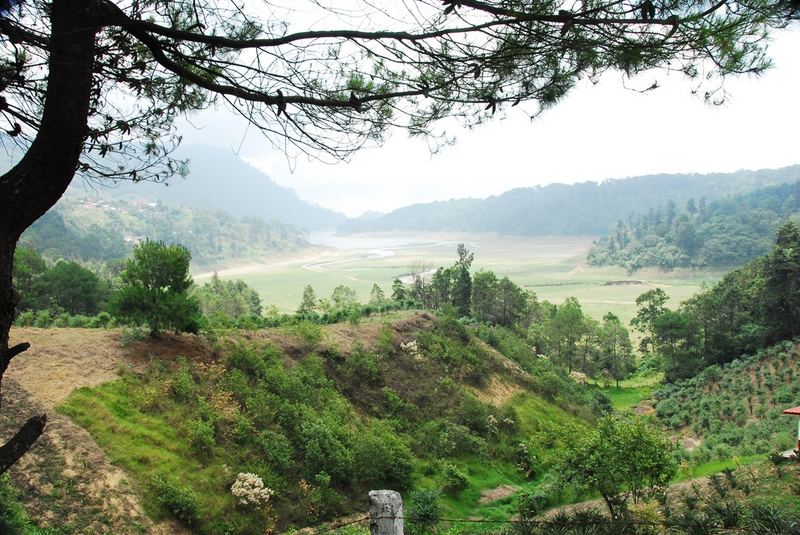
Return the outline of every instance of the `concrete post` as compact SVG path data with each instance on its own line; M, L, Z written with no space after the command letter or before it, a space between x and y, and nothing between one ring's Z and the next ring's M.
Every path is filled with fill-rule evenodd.
M389 490L375 490L368 493L370 501L369 513L370 515L370 529L371 535L403 535L403 509L402 498L398 492Z

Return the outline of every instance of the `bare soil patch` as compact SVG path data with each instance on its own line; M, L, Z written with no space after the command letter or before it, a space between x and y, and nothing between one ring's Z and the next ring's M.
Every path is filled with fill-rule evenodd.
M478 504L484 504L504 498L512 495L520 489L513 485L506 484L495 488L482 490Z
M25 506L32 518L44 527L72 528L72 532L120 534L147 533L157 535L189 533L176 522L153 523L144 513L134 485L119 467L114 466L85 430L53 410L76 388L96 385L117 379L119 369L142 370L153 354L168 360L182 354L192 358L212 358L212 352L198 338L190 336L167 336L158 340L147 340L124 348L119 331L86 329L26 329L12 329L11 344L27 341L33 346L13 361L3 380L3 405L0 411L0 442L9 437L32 415L47 413L48 422L44 433L31 450L10 471L13 482L22 492Z

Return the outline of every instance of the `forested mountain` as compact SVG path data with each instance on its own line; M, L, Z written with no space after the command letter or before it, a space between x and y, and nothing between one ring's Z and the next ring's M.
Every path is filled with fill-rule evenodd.
M136 183L126 182L103 188L102 192L116 199L158 201L171 205L177 205L208 210L223 210L237 217L256 217L267 221L274 220L311 230L332 229L347 219L344 215L301 200L293 190L280 186L268 176L240 159L229 150L206 146L193 145L180 149L176 157L180 159L188 159L189 174L184 178L174 176L168 185L145 182ZM72 188L83 190L78 184Z
M24 233L20 243L52 259L60 258L83 261L119 259L126 256L135 243L145 239L159 240L183 244L190 250L196 266L217 266L235 258L260 258L277 252L295 250L308 245L305 234L292 226L251 217L237 218L223 211L211 211L164 205L156 202L129 202L118 200L82 199L75 195L68 195Z
M625 219L632 212L642 213L660 206L670 199L682 206L691 198L711 200L800 179L800 164L775 170L739 171L734 173L694 174L665 174L573 184L552 184L548 186L516 189L485 199L461 199L408 206L368 221L349 221L339 226L340 231L351 232L401 230L458 231L481 231L525 235L559 235L604 234L620 219Z
M719 267L740 265L770 250L777 229L787 218L797 218L800 214L800 181L765 188L712 202L707 205L704 199L690 199L682 210L672 201L645 214L630 214L626 223L619 221L614 231L599 241L588 257L589 264L600 265L618 264L631 270L648 266L669 267Z

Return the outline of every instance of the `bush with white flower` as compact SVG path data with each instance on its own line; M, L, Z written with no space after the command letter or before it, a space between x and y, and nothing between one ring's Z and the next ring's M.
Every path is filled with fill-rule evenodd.
M250 506L257 509L266 505L274 492L271 488L265 487L262 479L255 474L249 473L239 473L231 487L231 493L237 500L238 504L245 506Z

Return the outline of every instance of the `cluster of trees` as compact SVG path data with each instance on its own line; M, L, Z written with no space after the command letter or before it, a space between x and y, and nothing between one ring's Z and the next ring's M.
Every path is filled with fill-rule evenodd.
M259 294L240 280L221 280L216 272L210 280L201 287L192 289L191 295L199 301L202 314L208 318L220 322L235 321L245 317L262 316L263 308Z
M651 266L669 269L676 267L727 267L740 265L769 251L775 231L787 218L797 217L800 212L800 181L772 186L737 196L708 203L704 197L697 201L691 197L681 211L673 200L655 210L651 208L646 214L630 214L627 223L619 221L612 232L597 243L588 256L589 263L596 265L617 264L631 270Z
M20 293L21 297L18 307L20 311L34 311L47 310L57 314L62 313L86 315L94 315L106 308L111 289L110 281L101 278L92 271L73 261L61 260L51 265L32 248L20 247L16 249L13 275L16 287Z
M641 348L662 358L667 380L693 376L707 366L729 362L743 355L800 334L800 227L790 220L781 226L771 252L728 274L714 286L688 300L676 310L666 308L667 295L659 289L649 291L637 299L638 312L634 324L645 334Z
M456 261L451 267L440 267L429 276L424 269L415 270L411 284L405 285L398 279L394 280L392 300L412 299L425 307L456 315L467 321L513 329L527 337L538 353L546 355L570 372L577 371L593 377L604 376L618 381L628 376L634 369L633 351L628 332L616 315L608 312L600 322L585 315L578 300L570 297L561 305L540 301L535 293L519 286L507 277L498 277L493 271L481 269L472 275L469 269L475 256L462 244L458 244ZM485 337L491 344L492 334Z
M22 296L19 306L18 324L45 327L52 325L106 327L113 323L147 325L154 335L164 330L196 332L201 325L230 325L240 320L262 317L262 305L258 293L241 281L222 281L216 274L204 286L196 287L188 273L192 254L185 246L147 240L135 246L129 259L100 274L76 262L60 260L52 265L32 248L19 247L15 253L14 282Z

